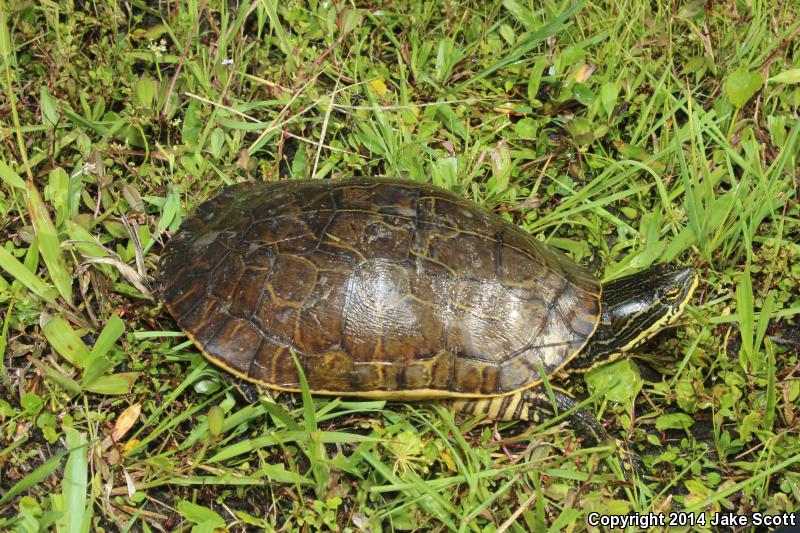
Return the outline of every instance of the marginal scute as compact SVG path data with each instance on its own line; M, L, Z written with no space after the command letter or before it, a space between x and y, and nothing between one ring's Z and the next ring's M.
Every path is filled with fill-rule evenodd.
M510 393L540 383L538 364L549 373L561 368L581 349L596 328L600 312L600 286L589 273L504 219L450 192L410 181L364 178L344 181L313 180L234 185L199 207L168 243L162 258L162 291L168 309L208 358L244 378L280 389L299 390L300 382L292 353L297 357L312 393L349 395L367 394L384 398L413 397L482 396Z
M310 384L324 382L329 385L332 390L337 390L348 387L352 381L354 367L352 359L349 355L341 351L331 351L321 355L308 355L305 359L304 372L311 388L316 388Z
M250 322L229 316L207 344L207 350L211 353L223 353L227 355L224 361L229 368L241 374L246 374L258 349L262 339L262 335Z
M170 302L172 312L174 316L180 317L187 313L195 307L201 299L206 296L207 287L201 276L197 276L195 272L186 267L181 267L177 269L178 274L174 282L166 287L163 292L164 298Z
M186 313L178 318L179 324L188 331L193 332L193 339L202 346L208 345L215 337L217 333L229 316L221 307L217 301L212 299L198 299L195 305Z
M454 373L452 386L455 392L480 392L481 388L481 377L483 364L475 360L458 357L456 357L454 363Z

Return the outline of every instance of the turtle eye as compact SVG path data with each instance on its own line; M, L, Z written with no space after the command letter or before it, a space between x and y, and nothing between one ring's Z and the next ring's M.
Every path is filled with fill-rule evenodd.
M678 301L681 295L681 291L679 287L672 287L664 292L664 299L670 302Z

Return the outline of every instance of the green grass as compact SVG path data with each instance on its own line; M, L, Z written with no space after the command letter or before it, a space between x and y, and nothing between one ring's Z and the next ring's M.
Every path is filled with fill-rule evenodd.
M738 0L723 3L610 0L606 2L391 2L371 7L341 2L45 2L0 1L0 377L0 529L26 531L284 530L586 531L588 513L666 512L685 508L708 518L713 511L782 513L800 511L800 297L800 120L800 8L793 2ZM702 285L680 322L638 350L635 358L580 376L550 382L571 392L642 457L644 476L628 480L614 451L582 448L572 432L558 425L495 424L456 415L438 406L286 395L248 405L180 332L152 294L162 246L196 205L230 182L302 178L337 179L360 175L401 177L449 188L505 216L607 280L662 262L695 265Z

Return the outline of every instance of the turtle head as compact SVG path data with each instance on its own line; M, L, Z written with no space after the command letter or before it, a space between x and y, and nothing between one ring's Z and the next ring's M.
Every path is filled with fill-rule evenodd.
M690 299L698 283L698 276L692 268L673 268L663 265L657 266L604 284L602 295L602 316L597 329L580 356L584 363L577 366L595 366L616 354L625 353L648 339L679 316Z

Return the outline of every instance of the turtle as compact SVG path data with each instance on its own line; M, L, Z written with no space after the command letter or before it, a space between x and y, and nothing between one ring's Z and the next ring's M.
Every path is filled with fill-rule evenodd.
M584 268L506 219L452 192L411 180L366 177L343 180L294 180L235 184L200 205L169 240L161 256L161 291L166 307L183 331L209 360L241 379L277 391L301 392L301 371L312 394L404 401L435 401L457 411L503 421L538 421L567 410L569 424L592 446L609 439L601 424L568 394L548 384L560 372L582 372L624 356L680 315L699 283L694 268L660 265L602 284Z

